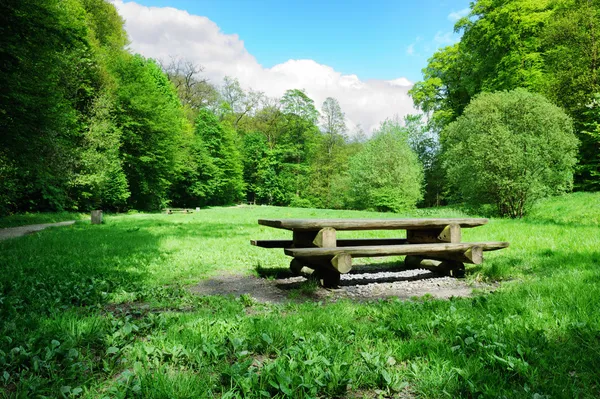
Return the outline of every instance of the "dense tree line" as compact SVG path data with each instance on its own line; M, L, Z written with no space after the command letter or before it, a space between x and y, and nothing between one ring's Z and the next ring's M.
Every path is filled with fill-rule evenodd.
M600 93L599 66L600 2L593 0L477 0L471 4L470 14L458 21L454 29L462 34L461 40L454 45L439 50L432 56L423 72L424 78L413 87L411 94L415 103L428 117L428 131L435 136L436 146L430 146L429 153L435 154L432 168L426 171L427 179L426 197L432 204L432 199L448 198L453 189L449 188L442 162L446 148L442 145L449 125L464 113L465 109L477 95L484 92L507 91L520 88L543 95L566 112L573 120L576 135L580 143L575 178L575 188L582 190L600 190L600 115L598 97Z
M259 204L400 211L418 205L437 205L449 201L495 204L500 213L520 217L532 199L570 189L577 144L576 188L597 190L600 186L600 91L598 87L598 27L600 23L600 3L590 0L479 0L471 4L471 13L455 25L463 35L458 43L435 52L424 71L424 79L409 92L424 114L384 121L369 139L359 130L350 135L343 110L336 99L328 98L319 106L301 89L290 89L280 98L269 98L259 91L244 89L235 78L227 77L221 82L210 82L202 76L202 67L176 57L155 61L129 52L123 22L112 4L105 0L7 0L0 3L0 177L0 215L31 210L157 210L165 206L186 207L234 204L243 201ZM488 98L486 92L506 92ZM578 140L572 138L571 123Z
M393 210L414 206L421 197L422 168L411 148L408 130L398 121L385 121L371 141L349 138L344 114L335 98L328 98L318 111L312 99L299 89L288 90L281 99L267 98L263 93L243 89L236 79L227 77L221 84L213 84L202 77L202 67L177 58L156 61L128 52L123 22L112 4L105 0L7 0L0 3L0 111L0 214L34 210L86 210L98 208L117 211L131 209L156 210L167 205L186 207L232 204L241 201L263 204Z

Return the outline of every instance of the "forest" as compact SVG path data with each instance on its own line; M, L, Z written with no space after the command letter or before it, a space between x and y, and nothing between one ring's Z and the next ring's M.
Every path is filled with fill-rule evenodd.
M599 2L578 0L480 0L472 3L470 14L457 22L455 29L463 35L458 43L436 51L410 93L421 114L390 118L372 133L347 129L344 112L334 97L316 105L302 88L289 89L281 98L269 98L259 91L243 88L234 76L218 83L203 78L202 67L177 56L157 61L130 52L123 21L112 4L104 0L7 0L0 3L0 113L0 216L29 211L85 211L96 209L120 212L130 210L154 211L167 207L191 207L247 203L304 207L393 211L452 203L491 205L498 213L518 218L535 199L571 190L597 191L600 187L600 92L598 88L598 50ZM462 148L468 141L486 154L495 147L479 174L478 192L464 183L475 166ZM527 159L506 156L527 147L536 148ZM492 123L472 122L495 113L501 115ZM504 127L515 134L498 136ZM493 145L498 139L507 146Z

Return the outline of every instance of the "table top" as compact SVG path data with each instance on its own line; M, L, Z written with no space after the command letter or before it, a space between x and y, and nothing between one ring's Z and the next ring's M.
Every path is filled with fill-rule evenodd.
M339 230L372 230L419 229L442 228L451 224L457 224L464 228L468 228L480 226L487 223L489 219L481 218L414 218L392 219L373 219L366 218L362 219L259 219L258 224L271 227L296 231L317 231L325 227L329 227Z

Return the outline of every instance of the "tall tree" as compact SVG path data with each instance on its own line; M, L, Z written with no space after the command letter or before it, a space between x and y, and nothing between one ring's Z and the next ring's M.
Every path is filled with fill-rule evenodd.
M195 122L200 109L205 108L215 109L218 101L218 93L215 87L209 83L208 79L204 78L200 75L204 69L202 66L178 57L170 57L169 62L161 61L160 64L169 79L175 87L180 100L186 110L186 114L191 123Z
M326 136L326 142L328 154L331 155L336 144L344 142L347 129L345 121L345 115L341 109L338 100L328 96L322 105L322 113L321 120L322 128Z
M196 123L195 130L197 136L202 140L210 158L210 162L214 167L208 182L211 194L208 200L208 205L221 205L230 204L240 200L243 196L244 190L243 171L243 167L239 152L236 146L236 141L235 132L227 127L220 124L216 116L206 109L202 109L199 113Z
M114 60L113 67L118 78L117 101L118 112L115 119L122 130L122 139L121 154L131 193L129 204L136 209L151 210L165 206L168 200L167 192L177 169L177 150L181 144L184 133L189 128L175 90L160 68L154 61L145 59L139 55L133 56L126 54Z

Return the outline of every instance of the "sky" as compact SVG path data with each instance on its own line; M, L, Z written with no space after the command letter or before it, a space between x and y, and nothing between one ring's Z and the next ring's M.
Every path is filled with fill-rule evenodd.
M417 112L407 92L422 76L420 72L436 49L455 43L460 36L452 31L455 21L468 13L469 2L462 0L423 0L419 1L383 0L356 1L314 0L297 1L253 0L112 0L122 17L131 42L130 49L147 57L166 60L174 56L204 66L203 75L216 85L220 84L224 76L236 77L244 88L260 91L271 97L281 97L286 89L305 89L318 108L327 97L336 97L345 113L350 135L359 125L368 135L385 119Z

